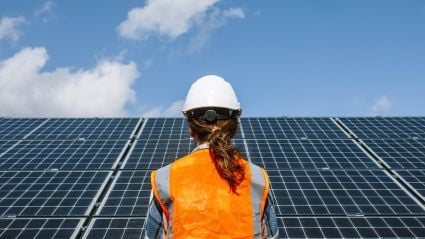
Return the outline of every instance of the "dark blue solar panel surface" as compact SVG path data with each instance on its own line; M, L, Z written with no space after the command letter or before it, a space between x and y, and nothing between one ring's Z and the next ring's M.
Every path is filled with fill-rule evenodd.
M0 219L0 239L22 239L26 238L31 239L62 238L76 238L78 231L82 225L84 219L78 218L13 218L6 218L4 219Z
M145 219L143 218L133 217L135 218L97 218L93 219L86 233L83 238L98 239L110 238L119 239L138 239L143 238L142 234L145 227Z
M277 213L280 215L414 215L425 214L425 210L382 170L295 170L287 171L281 170L279 171L269 171L269 175L271 183L272 192L275 196L277 207Z
M0 172L0 217L15 216L83 216L87 215L94 202L96 196L104 185L107 178L111 172L73 171L60 171L56 172L42 171L22 171L18 172L12 171L5 172Z
M278 218L278 222L280 229L279 238L422 238L425 234L425 217L287 217L283 218Z
M107 216L146 216L148 207L151 188L150 185L150 171L121 171L115 179L110 191L109 191L96 215Z
M351 169L378 168L378 165L363 151L357 146L353 140L347 139L322 139L309 140L305 139L299 140L298 139L288 140L280 139L254 140L246 139L247 144L250 157L252 162L269 170L286 169L320 169L324 168L337 169Z
M87 139L130 139L134 133L135 128L140 120L139 118L51 118L40 127L29 135L26 139L78 139L82 138Z
M40 125L46 121L47 121L47 119L35 118L0 118L0 140L3 139L22 139L32 131L34 130Z
M0 169L26 170L43 169L112 169L117 163L120 156L129 142L125 140L22 140L11 149L0 155ZM0 151L2 147L0 143Z
M425 139L366 139L362 141L378 156L387 164L392 168L397 169L425 169Z
M371 138L380 139L388 139L395 138L393 139L404 138L410 138L414 137L425 138L425 117L365 117L363 118L360 117L356 118L339 118L358 138L363 139Z
M291 118L283 117L277 118L272 117L268 118L241 118L241 123L244 135L246 139L292 139L296 138L325 139L344 139L349 137L329 118Z

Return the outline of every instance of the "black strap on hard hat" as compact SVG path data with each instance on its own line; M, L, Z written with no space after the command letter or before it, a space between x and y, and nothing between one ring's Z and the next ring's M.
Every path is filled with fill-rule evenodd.
M200 109L191 111L186 114L186 115L189 119L192 118L199 118L211 123L216 121L217 120L222 120L229 119L238 115L239 115L238 111L228 109L218 108L216 109Z

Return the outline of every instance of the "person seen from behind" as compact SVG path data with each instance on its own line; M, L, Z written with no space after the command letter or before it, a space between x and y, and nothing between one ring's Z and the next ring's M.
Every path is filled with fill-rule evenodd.
M272 200L269 194L269 180L265 170L245 160L237 149L231 142L237 131L241 108L234 91L231 85L219 76L209 75L201 78L192 84L185 101L183 112L188 122L190 134L196 144L196 148L189 154L164 167L152 172L151 177L152 194L148 212L145 238L153 239L164 238L278 238L276 217Z

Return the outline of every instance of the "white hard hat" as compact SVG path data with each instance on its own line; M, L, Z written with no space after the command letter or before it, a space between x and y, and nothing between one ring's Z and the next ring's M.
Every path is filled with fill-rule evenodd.
M195 82L191 86L186 97L183 109L183 113L185 114L189 111L196 109L205 108L223 108L237 111L241 110L240 104L234 91L231 85L222 78L218 76L214 75L208 75L200 78Z

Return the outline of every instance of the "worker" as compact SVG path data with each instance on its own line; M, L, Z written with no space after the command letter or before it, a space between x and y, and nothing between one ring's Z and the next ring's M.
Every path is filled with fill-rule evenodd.
M151 177L152 194L147 217L145 238L250 238L277 238L278 234L276 218L271 197L269 197L269 180L265 170L245 160L235 146L231 144L231 139L235 136L238 126L238 119L241 114L241 108L236 95L231 85L219 76L207 75L197 80L190 88L183 107L183 112L188 121L190 134L197 146L189 155L183 157L164 167L152 172Z

